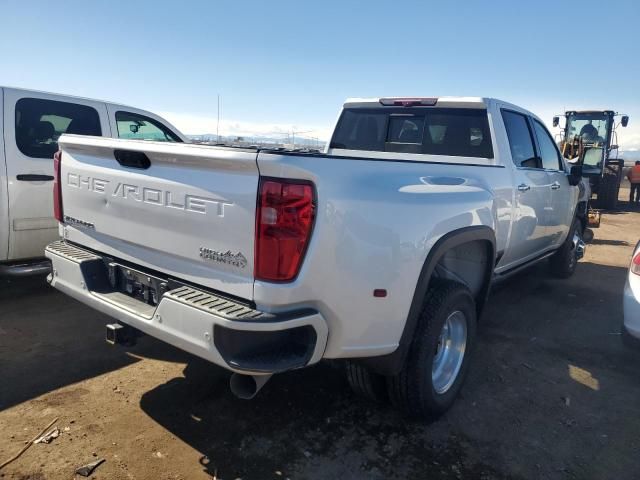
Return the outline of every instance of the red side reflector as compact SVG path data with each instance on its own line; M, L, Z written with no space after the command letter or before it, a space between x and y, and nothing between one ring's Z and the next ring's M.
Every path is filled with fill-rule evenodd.
M270 179L264 178L260 180L258 203L256 214L255 279L277 282L285 282L294 280L300 269L310 238L315 215L314 188L311 183L304 181L292 181L281 179Z
M375 289L373 292L373 296L379 298L383 298L387 296L387 290L385 289Z
M414 106L432 106L436 105L438 99L430 97L431 98L383 98L379 100L382 105L387 106L401 106L405 107Z
M53 194L54 217L60 222L63 222L63 213L62 194L61 190L62 186L61 179L61 164L62 160L61 151L57 151L54 155L54 171Z
M639 252L633 257L630 268L631 272L637 275L640 275L640 252Z

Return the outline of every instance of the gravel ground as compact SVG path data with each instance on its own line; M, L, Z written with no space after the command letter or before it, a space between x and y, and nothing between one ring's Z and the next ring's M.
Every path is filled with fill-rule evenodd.
M622 291L632 247L640 237L640 212L622 210L606 215L574 277L567 281L551 280L543 264L495 288L482 323L470 373L459 400L448 414L429 425L406 421L389 406L369 403L351 394L339 370L323 365L275 377L253 401L237 401L228 390L228 374L151 338L144 338L133 348L110 347L103 342L103 326L109 319L49 288L42 278L14 281L0 280L0 462L11 456L56 416L62 434L50 444L37 444L0 472L2 479L72 479L76 467L103 457L106 461L91 476L96 479L318 479L463 478L486 479L614 479L640 478L640 352L621 345Z

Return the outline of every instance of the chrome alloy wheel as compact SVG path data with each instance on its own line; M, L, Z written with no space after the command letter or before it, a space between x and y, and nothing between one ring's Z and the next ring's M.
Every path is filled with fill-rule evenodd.
M464 314L460 311L454 311L447 318L440 333L433 360L432 375L432 383L435 390L438 394L443 394L447 392L454 383L460 371L463 362L466 349L467 339L467 320Z

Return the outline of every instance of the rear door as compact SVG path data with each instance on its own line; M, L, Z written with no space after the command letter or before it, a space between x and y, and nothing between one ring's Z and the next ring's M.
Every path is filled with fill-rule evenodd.
M545 251L550 245L547 227L549 220L549 212L551 205L550 192L550 183L548 173L543 169L539 158L536 153L534 135L531 124L525 114L510 109L502 108L501 112L507 135L511 153L512 160L515 166L514 170L515 194L515 212L509 244L504 260L504 265L512 263L520 263L536 257Z
M570 185L560 153L548 130L535 117L531 119L537 142L538 152L542 165L548 176L550 185L550 204L547 211L547 234L550 238L550 244L557 247L565 238L573 220L574 206L576 204L577 188Z
M187 281L246 299L253 299L255 216L259 175L256 160L256 151L180 143L124 140L66 135L61 139L62 159L62 192L65 223L64 237L106 255L161 273L167 277Z
M9 224L8 259L17 259L43 256L46 244L58 237L57 223L53 217L52 194L53 166L52 156L58 148L57 141L59 136L66 132L88 135L111 135L105 104L95 101L58 96L44 93L5 89L4 102L4 133L9 206Z

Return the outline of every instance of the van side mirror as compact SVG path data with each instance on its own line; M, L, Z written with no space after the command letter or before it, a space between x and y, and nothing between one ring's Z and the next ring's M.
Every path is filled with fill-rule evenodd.
M626 115L625 115L621 117L621 122L622 127L626 127L628 125L629 117Z
M553 119L553 127L557 127L559 124L559 118L558 116L554 116Z
M570 174L569 172L568 180L570 185L574 186L578 185L581 181L582 177L582 165L572 165L570 169Z

